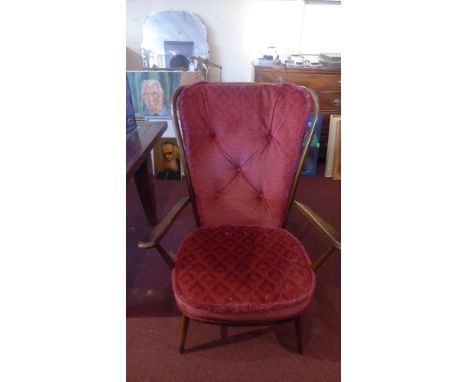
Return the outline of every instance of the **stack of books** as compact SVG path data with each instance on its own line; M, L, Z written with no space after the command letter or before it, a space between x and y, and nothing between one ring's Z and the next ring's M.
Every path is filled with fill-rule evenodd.
M339 53L321 53L319 56L319 61L322 66L332 68L337 68L337 69L341 68L341 54Z

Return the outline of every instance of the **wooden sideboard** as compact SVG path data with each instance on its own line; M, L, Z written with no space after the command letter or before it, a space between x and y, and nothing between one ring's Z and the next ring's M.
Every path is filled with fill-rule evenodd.
M288 81L313 89L318 93L320 104L320 111L323 116L323 125L321 133L319 158L325 158L327 150L329 123L330 114L341 114L341 69L319 68L291 67L277 66L266 66L254 65L254 82L273 83Z
M200 70L196 71L180 71L180 82L179 86L192 84L193 83L200 81L205 81L206 79L206 70Z

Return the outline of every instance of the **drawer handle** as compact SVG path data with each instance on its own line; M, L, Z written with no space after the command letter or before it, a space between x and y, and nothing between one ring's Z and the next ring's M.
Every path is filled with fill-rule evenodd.
M334 106L341 106L341 101L338 97L338 99L335 99L332 101Z
M278 78L277 76L276 83L280 83L285 82L284 77L283 79L280 75Z
M338 79L338 84L340 88L341 86L341 78L339 81Z

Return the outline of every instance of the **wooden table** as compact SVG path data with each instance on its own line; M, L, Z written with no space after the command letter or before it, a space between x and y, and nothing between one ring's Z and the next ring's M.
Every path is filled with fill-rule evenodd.
M159 122L146 122L139 124L137 131L127 138L126 157L126 182L128 183L130 179L134 178L139 196L147 219L150 224L157 224L157 220L155 196L154 183L153 179L151 157L150 153L156 143L167 129L167 122L163 121Z

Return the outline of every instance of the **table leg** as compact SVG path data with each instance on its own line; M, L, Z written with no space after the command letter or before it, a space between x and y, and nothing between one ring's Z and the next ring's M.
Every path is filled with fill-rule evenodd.
M154 183L154 179L153 179L151 158L149 155L148 157L135 172L134 177L140 199L147 219L149 223L154 225L157 224L156 205Z

